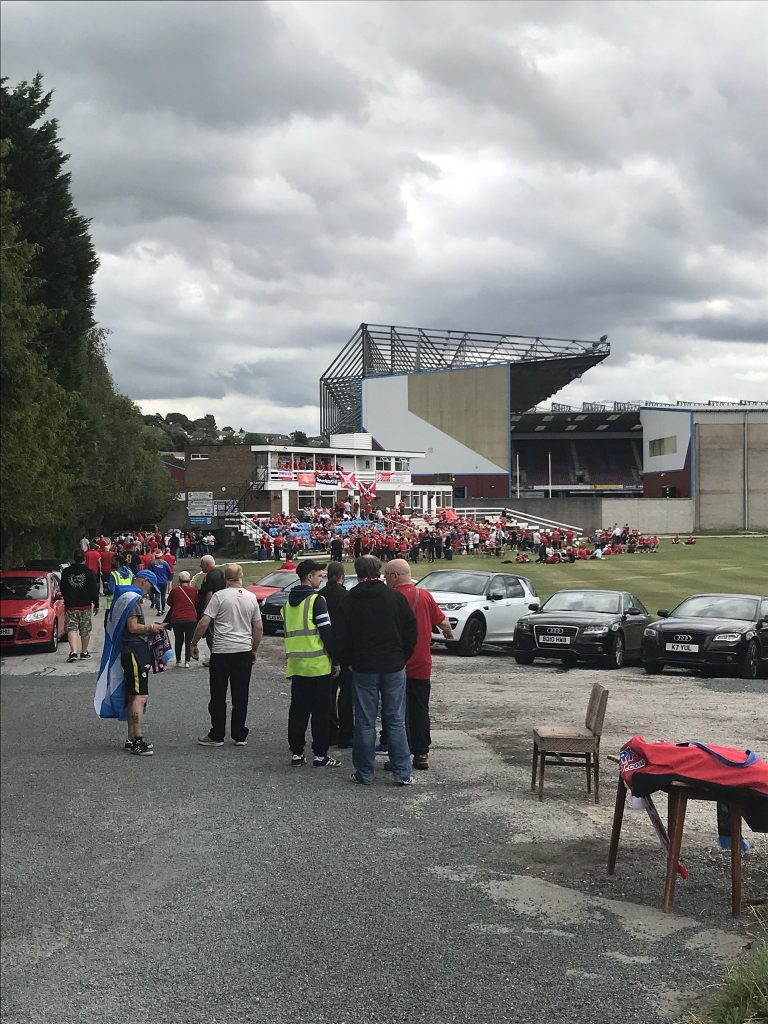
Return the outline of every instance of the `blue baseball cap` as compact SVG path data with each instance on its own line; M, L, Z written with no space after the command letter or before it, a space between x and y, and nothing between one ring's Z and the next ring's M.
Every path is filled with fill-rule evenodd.
M143 569L136 573L135 578L138 579L143 579L149 582L156 593L160 593L156 574L150 570L146 569Z

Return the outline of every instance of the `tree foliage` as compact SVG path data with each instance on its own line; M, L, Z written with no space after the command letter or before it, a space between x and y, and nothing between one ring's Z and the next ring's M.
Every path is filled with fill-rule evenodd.
M175 491L157 454L158 447L135 404L116 390L105 361L107 332L94 324L93 278L98 264L86 220L75 211L55 119L45 119L51 100L39 75L30 83L23 82L11 90L2 81L0 213L3 246L0 267L2 348L0 352L2 384L0 460L3 564L13 564L33 555L64 554L82 528L94 531L161 519L171 505Z

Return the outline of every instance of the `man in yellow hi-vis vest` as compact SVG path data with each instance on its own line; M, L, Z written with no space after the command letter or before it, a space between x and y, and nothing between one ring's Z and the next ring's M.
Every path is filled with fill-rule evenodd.
M332 680L339 675L339 664L334 664L331 654L331 624L325 599L316 593L323 580L324 573L322 563L308 559L298 563L296 570L300 583L290 591L288 600L281 611L284 622L284 637L286 657L286 675L292 681L288 726L288 738L292 756L291 764L298 767L307 763L304 754L306 729L311 718L313 765L317 767L338 767L341 763L329 755Z

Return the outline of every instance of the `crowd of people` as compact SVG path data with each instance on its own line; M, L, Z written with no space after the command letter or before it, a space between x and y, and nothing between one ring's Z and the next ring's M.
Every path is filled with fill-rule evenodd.
M345 561L370 553L384 562L400 557L414 563L452 558L459 555L513 556L516 563L536 562L554 564L601 558L619 554L654 553L659 549L659 537L644 534L628 524L597 529L589 536L578 535L571 527L522 527L501 517L494 522L462 518L447 510L432 516L406 516L403 507L371 510L364 509L361 518L354 518L356 509L347 502L332 508L315 507L303 509L301 514L287 514L253 518L262 531L258 540L259 558L276 560L293 557L301 553L329 552L332 558Z
M296 565L285 558L284 567L294 569L300 579L283 610L287 675L293 685L287 732L292 766L305 765L306 730L311 722L314 766L339 767L340 761L329 754L330 743L353 748L353 781L364 785L373 782L376 753L388 752L393 781L402 786L414 783L413 769L427 770L430 744L429 707L432 633L435 627L451 640L451 625L428 591L414 587L410 566L424 556L429 562L461 553L515 554L515 561L563 562L659 549L659 538L646 536L628 524L595 530L589 538L576 537L570 528L523 528L503 520L481 523L453 515L414 520L399 509L388 509L383 517L354 525L343 535L335 530L347 510L312 509L310 519L332 558L327 567L307 556ZM208 648L210 730L197 741L206 746L224 745L229 691L232 707L229 733L235 746L247 745L247 704L251 671L263 633L258 600L244 585L241 565L217 566L212 554L213 538L180 532L140 531L82 541L61 577L71 661L88 660L93 614L105 598L105 640L94 703L99 715L127 720L126 750L146 757L155 751L144 736L143 721L151 671L161 671L172 655L164 626L172 627L176 665L190 669L200 658L203 638ZM277 516L261 525L275 531L273 553L284 558L293 552L288 540L300 541L297 516ZM176 559L201 544L200 572L175 572ZM358 585L349 592L344 586L345 562L353 558ZM379 706L383 725L378 746L375 731ZM153 611L158 621L146 620Z
M385 565L372 555L362 555L354 561L358 585L350 592L345 587L345 566L340 562L321 563L306 558L295 567L299 580L283 610L286 675L292 683L287 735L292 768L306 765L306 731L311 724L313 767L337 768L342 762L328 752L331 744L352 748L353 782L368 786L374 781L377 753L389 754L384 766L398 787L414 784L413 770L428 770L430 743L431 632L437 626L448 640L452 638L450 623L429 592L415 588L408 561L396 558ZM176 635L176 662L180 667L200 658L203 638L208 648L210 729L196 741L205 747L223 747L227 729L227 693L231 701L229 732L234 746L246 746L249 731L246 723L251 672L263 634L258 599L244 586L242 567L235 563L217 567L211 555L204 555L195 581L184 571L168 596L168 617ZM160 563L168 564L157 550L155 564L116 584L106 619L105 640L93 705L100 717L126 720L128 733L124 748L138 756L153 756L155 746L143 735L150 673L162 669L164 623L146 620L153 606L163 615ZM72 568L83 574L79 627L98 609L97 576L84 564L84 552L77 550ZM376 724L380 707L382 731L377 744Z

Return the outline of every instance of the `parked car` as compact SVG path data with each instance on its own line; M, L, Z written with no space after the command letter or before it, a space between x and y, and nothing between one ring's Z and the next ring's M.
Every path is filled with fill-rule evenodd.
M503 573L474 570L447 569L433 571L417 582L417 586L430 591L440 608L445 611L455 636L454 641L444 641L438 628L433 629L433 639L440 638L447 648L463 656L477 656L481 651L484 643L511 643L514 638L515 625L520 617L528 613L531 605L538 606L539 600L533 584L525 577Z
M266 598L275 593L298 583L298 577L294 571L290 570L276 570L259 579L257 582L246 587L247 590L254 593L261 605Z
M626 658L639 658L644 629L653 619L640 600L631 593L611 590L567 589L554 593L540 609L518 620L515 632L514 653L518 664L529 665L537 658L554 658L567 662L581 659L599 661L610 667L621 668Z
M66 561L62 561L58 559L36 559L26 561L22 568L27 570L32 569L55 572L60 575L62 569L68 566L70 563Z
M60 640L64 635L64 605L60 590L60 579L57 573L24 569L0 572L0 649L22 646L43 645L49 652L56 652Z
M672 610L659 610L660 619L653 622L645 628L642 644L642 656L645 672L658 675L668 665L675 667L698 668L707 674L735 672L744 679L756 679L762 665L768 662L768 596L729 594L701 594L688 597Z
M281 610L288 600L290 593L294 586L298 585L298 579L282 590L270 594L261 605L261 611L265 635L274 635L283 630L283 622ZM343 586L350 591L358 582L356 576L346 576Z

